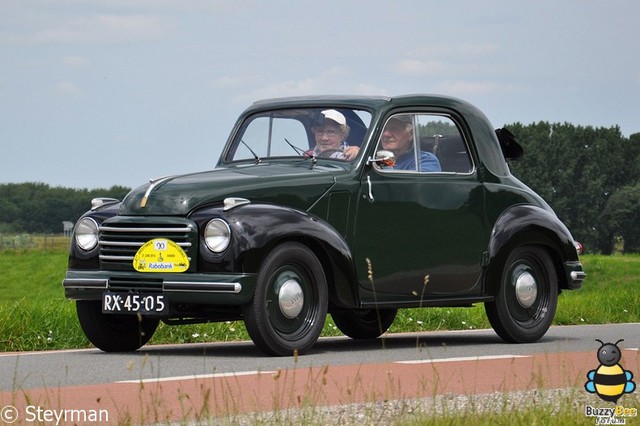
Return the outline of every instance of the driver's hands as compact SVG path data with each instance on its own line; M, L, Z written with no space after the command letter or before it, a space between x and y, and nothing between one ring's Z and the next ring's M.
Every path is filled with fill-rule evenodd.
M357 146L349 146L345 148L344 147L343 153L345 157L345 159L350 161L354 159L358 155L360 148Z

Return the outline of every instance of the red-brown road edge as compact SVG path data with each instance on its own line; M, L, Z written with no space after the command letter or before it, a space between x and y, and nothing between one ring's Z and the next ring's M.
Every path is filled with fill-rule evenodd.
M537 354L522 356L487 357L414 361L372 364L310 367L271 371L213 375L189 378L172 378L43 389L18 390L0 393L0 407L11 406L23 420L28 416L35 417L35 408L60 412L64 410L102 411L102 415L108 415L109 423L120 422L144 423L176 421L287 409L430 397L443 394L468 395L536 389L583 388L588 371L597 368L598 364L594 351ZM625 369L640 372L640 351L624 350Z

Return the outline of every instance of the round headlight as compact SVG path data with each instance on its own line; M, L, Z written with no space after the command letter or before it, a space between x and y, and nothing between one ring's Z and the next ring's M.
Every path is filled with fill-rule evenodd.
M231 232L227 223L221 219L216 218L209 221L204 230L204 239L205 243L210 250L215 253L222 253L229 245Z
M75 232L75 239L76 243L82 250L87 251L93 250L97 246L98 242L98 225L96 221L89 217L87 217L80 220L76 227Z

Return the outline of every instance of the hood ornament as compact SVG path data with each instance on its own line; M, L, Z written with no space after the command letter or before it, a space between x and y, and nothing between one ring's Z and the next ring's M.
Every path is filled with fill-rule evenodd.
M142 198L140 202L140 208L145 208L147 204L150 193L158 186L164 183L173 178L173 176L165 176L163 177L149 180L149 185Z

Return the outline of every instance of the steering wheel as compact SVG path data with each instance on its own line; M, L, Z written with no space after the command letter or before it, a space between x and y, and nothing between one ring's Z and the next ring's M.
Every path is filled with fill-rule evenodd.
M328 149L324 151L323 151L320 153L319 153L318 157L323 158L329 158L334 154L338 152L343 154L343 150L341 149Z

